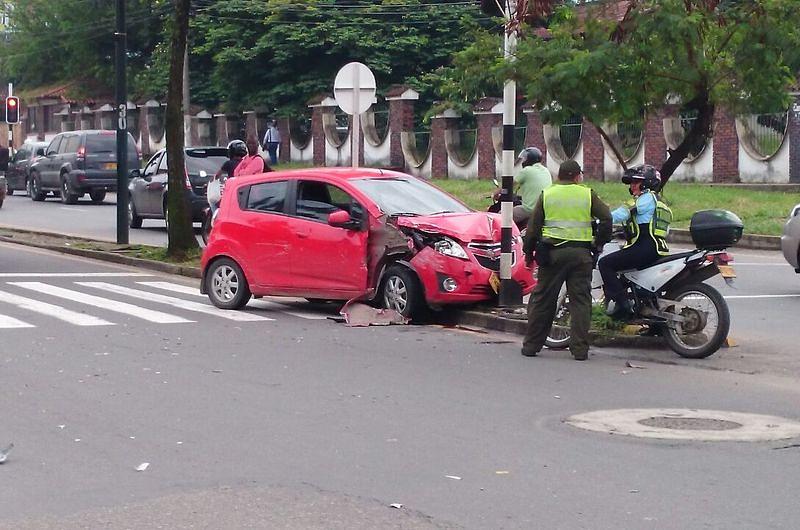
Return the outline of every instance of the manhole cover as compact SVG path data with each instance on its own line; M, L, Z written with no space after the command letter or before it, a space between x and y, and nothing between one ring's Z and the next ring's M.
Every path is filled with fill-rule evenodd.
M779 417L755 414L710 410L684 409L618 409L595 411L571 416L565 421L570 425L592 431L639 437L680 440L711 441L765 441L787 439L800 437L800 422Z
M741 428L743 425L739 423L731 421L707 418L700 418L694 417L680 418L661 416L657 416L638 421L639 424L652 427L681 430L710 430L721 431Z

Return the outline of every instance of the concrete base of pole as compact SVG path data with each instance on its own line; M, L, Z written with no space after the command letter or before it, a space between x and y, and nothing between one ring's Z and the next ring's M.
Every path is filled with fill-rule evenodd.
M523 305L523 296L522 289L519 283L512 279L501 280L500 291L498 302L498 307L519 307Z

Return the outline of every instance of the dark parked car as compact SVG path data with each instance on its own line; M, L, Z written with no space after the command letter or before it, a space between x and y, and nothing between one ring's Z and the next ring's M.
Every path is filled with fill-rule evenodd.
M67 204L75 204L87 191L94 203L102 202L107 191L117 191L117 181L116 132L108 130L85 130L60 133L54 137L46 149L37 151L42 155L31 164L29 190L34 201L44 200L48 190L60 195L63 202ZM140 167L140 157L132 136L128 133L128 168L135 169Z
M141 172L130 180L129 225L133 228L141 227L143 219L165 219L167 208L168 165L165 150L162 149L151 158ZM184 149L187 174L184 187L191 209L192 221L202 222L202 214L207 205L206 192L208 182L227 160L227 149L223 147L188 147Z
M9 195L13 195L14 191L28 191L29 179L31 165L35 159L37 149L43 149L48 145L46 142L26 141L16 152L9 162L6 174Z

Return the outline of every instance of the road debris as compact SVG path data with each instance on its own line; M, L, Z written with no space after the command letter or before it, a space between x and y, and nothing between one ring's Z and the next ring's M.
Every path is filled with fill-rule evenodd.
M147 462L145 462L136 467L136 471L139 472L145 471L149 466L150 464Z
M352 327L383 326L394 325L392 324L403 325L408 324L409 320L393 309L378 309L363 303L356 302L346 304L341 311L342 316L344 316L346 325Z
M634 493L639 493L639 490L637 489L633 489L629 490L629 493L636 494Z
M496 473L494 474L499 475L506 475L510 474L510 472L506 470L499 470L494 472Z
M557 395L553 396L555 399L561 399L561 397L562 396Z
M647 369L647 367L642 365L635 364L627 360L625 366L629 368L642 369Z
M462 477L458 476L450 475L445 475L445 479L446 478L454 480L462 480Z
M0 464L1 464L5 463L11 450L14 448L14 444L10 443L8 446L1 450L0 451Z
M389 505L392 508L398 509L402 509L404 506L403 504L399 503L393 503Z

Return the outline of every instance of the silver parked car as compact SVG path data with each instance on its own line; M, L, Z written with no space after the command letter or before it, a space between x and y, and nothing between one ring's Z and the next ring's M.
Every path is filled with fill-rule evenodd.
M800 273L800 204L796 204L793 208L783 229L783 233L781 239L781 247L786 260L794 268L796 272Z

